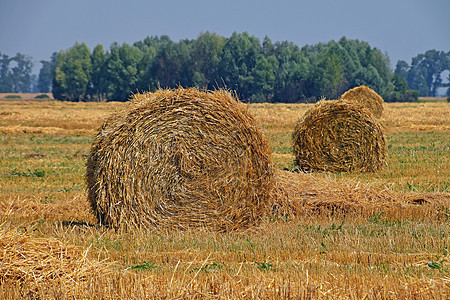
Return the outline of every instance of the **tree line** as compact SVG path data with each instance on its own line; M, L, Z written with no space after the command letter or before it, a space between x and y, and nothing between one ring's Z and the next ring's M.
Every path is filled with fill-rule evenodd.
M431 50L414 58L410 66L404 61L398 61L394 72L388 55L380 50L372 47L366 42L343 37L339 40L300 47L289 41L273 43L267 35L262 41L246 32L232 34L229 39L207 31L199 35L197 39L174 42L167 36L148 37L131 45L114 43L107 50L100 44L94 47L91 51L85 43L76 43L71 48L54 53L49 61L41 61L42 65L37 82L40 92L52 91L56 99L72 101L82 101L127 100L131 94L140 91L153 91L160 87L169 88L195 86L208 89L223 88L234 90L242 100L254 102L313 102L320 98L334 99L350 88L360 85L368 85L376 91L387 101L411 101L420 96L434 96L440 87L449 87L442 77L450 68L450 53ZM3 67L4 58L1 63L0 93L4 88L2 82L15 72Z

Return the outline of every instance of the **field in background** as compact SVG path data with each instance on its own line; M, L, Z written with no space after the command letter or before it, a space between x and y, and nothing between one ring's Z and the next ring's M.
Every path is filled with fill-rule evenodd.
M312 175L319 180L325 178L343 182L359 182L363 185L386 188L402 193L423 192L445 199L438 205L413 205L406 210L395 209L360 215L325 212L293 218L272 218L265 220L260 228L245 232L221 234L197 230L182 232L119 232L96 226L86 200L83 175L92 137L106 116L124 103L78 103L51 101L0 101L0 226L2 230L23 232L31 237L55 238L62 242L88 251L88 257L109 263L108 274L87 279L87 284L73 289L78 298L182 297L189 298L269 298L292 297L316 298L339 297L358 299L401 298L418 297L444 299L450 295L450 199L449 195L450 161L450 104L445 102L407 103L385 104L384 116L380 120L386 132L388 147L387 165L382 172L371 174L340 174L318 173ZM252 104L247 107L262 127L273 149L273 161L279 169L294 169L291 140L291 134L297 120L312 105L308 104ZM24 291L20 286L0 285L0 298L13 298ZM68 291L60 287L49 287L49 293L55 297L67 295Z

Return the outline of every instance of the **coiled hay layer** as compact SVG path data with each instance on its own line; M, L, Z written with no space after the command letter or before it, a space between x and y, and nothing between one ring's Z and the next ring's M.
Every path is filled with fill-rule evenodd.
M117 227L125 226L151 228L171 227L180 228L203 226L217 230L232 230L251 226L258 222L269 201L268 196L273 184L273 171L268 143L243 104L226 91L203 92L196 89L185 89L181 87L175 90L159 90L154 93L136 94L130 105L112 115L101 128L93 143L87 167L88 196L92 207L101 223Z
M384 101L382 97L372 89L366 86L362 85L349 90L342 94L340 98L341 99L358 102L368 109L376 118L380 118L382 115L384 107L383 106Z
M337 172L374 172L380 170L384 164L386 153L386 141L381 126L363 106L357 103L345 100L338 101L320 101L299 120L294 130L293 137L293 149L297 165L306 172L315 170Z

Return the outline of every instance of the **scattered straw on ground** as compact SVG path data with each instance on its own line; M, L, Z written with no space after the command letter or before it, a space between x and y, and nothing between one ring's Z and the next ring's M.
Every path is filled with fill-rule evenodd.
M272 214L279 215L287 215L292 216L310 214L326 210L327 211L362 213L371 213L395 209L403 209L414 206L426 204L436 206L450 207L450 195L447 193L397 193L388 189L374 188L369 185L351 181L345 182L339 182L335 180L315 178L313 175L304 173L294 173L289 171L277 170L275 175L276 183L272 196L273 202L270 208Z
M14 197L11 196L7 197L0 197L0 216L5 217L13 217L14 219L43 220L51 221L56 220L70 222L93 222L95 221L89 206L89 202L84 197L74 197L70 199L66 199L53 203L43 203L37 198Z
M362 85L354 88L347 91L342 95L341 95L340 99L345 100L353 101L361 104L369 110L376 118L380 118L382 116L384 107L383 106L384 101L380 95L370 88L366 86Z
M45 134L49 135L58 134L67 134L65 135L74 134L90 134L94 131L87 129L75 129L71 130L62 128L54 127L38 127L28 126L14 125L16 126L0 127L0 134Z
M268 195L273 185L273 171L268 143L263 134L243 105L227 91L202 92L197 89L185 89L180 87L176 90L160 90L154 93L135 94L131 104L108 119L98 133L93 143L87 167L87 178L89 198L95 213L102 224L108 224L115 227L124 226L155 228L162 227L172 227L181 228L201 226L219 230L232 230L252 226L258 222L268 203Z
M39 296L46 295L48 291L53 289L62 290L67 295L71 295L71 290L80 289L81 285L89 282L89 280L102 274L106 274L106 265L89 259L87 256L89 250L83 251L75 246L66 245L56 239L48 238L37 238L31 237L19 232L18 229L12 229L6 230L0 227L0 284L15 285L25 293Z
M296 158L296 164L304 171L316 170L336 172L374 172L380 170L384 164L386 153L386 142L382 128L379 124L363 106L353 102L344 100L340 101L320 101L299 120L294 130L293 137L293 151Z

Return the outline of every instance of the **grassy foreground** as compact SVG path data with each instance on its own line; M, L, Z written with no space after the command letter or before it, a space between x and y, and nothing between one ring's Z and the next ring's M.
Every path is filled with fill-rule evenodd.
M387 165L382 172L374 174L312 174L317 181L359 183L363 186L376 187L440 200L435 202L420 201L409 206L359 213L327 211L295 217L265 218L260 227L244 232L218 233L205 230L150 232L145 231L123 232L97 226L87 204L83 175L92 137L104 118L121 103L81 103L17 101L0 102L0 243L2 251L0 269L0 299L15 299L23 297L97 299L196 298L200 299L281 298L327 299L448 299L450 295L450 198L449 189L450 167L450 103L434 103L387 104L381 121L387 134L388 150ZM278 168L293 168L291 134L297 120L310 106L305 104L251 104L249 110L264 130L273 150L273 160ZM49 248L54 252L61 263L49 262ZM74 262L71 271L66 270L68 253ZM15 253L16 260L8 261L7 253ZM25 253L25 244L34 251Z

